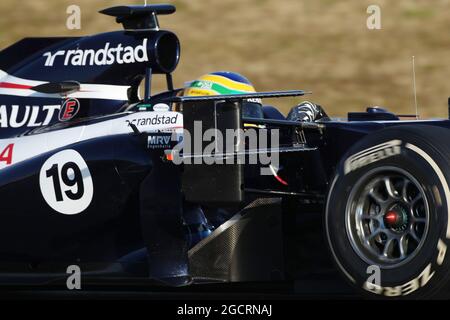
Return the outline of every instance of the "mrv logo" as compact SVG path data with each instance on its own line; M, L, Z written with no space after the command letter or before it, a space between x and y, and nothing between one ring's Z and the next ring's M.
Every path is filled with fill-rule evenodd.
M54 53L49 51L42 55L46 57L45 66L54 66L55 60L62 61L64 66L84 66L88 65L91 66L95 65L97 66L117 64L128 64L138 62L148 62L147 43L148 39L143 39L142 44L135 47L129 46L123 46L120 44L115 47L111 47L109 42L106 43L104 48L96 50L90 49L80 50L82 49L70 50L60 50Z
M345 161L344 166L344 174L347 174L357 169L378 161L386 158L400 154L401 150L400 146L402 142L399 140L391 140L391 141L381 144L372 147L355 154L350 157Z
M168 148L170 147L170 143L172 140L172 135L170 134L162 134L158 135L150 135L148 138L148 148L151 149L157 149Z
M5 105L0 105L0 128L17 128L26 126L27 127L36 127L48 125L51 121L54 115L58 112L61 107L60 105L45 105L41 107L39 106L31 106L27 105L25 106L13 105L9 108Z

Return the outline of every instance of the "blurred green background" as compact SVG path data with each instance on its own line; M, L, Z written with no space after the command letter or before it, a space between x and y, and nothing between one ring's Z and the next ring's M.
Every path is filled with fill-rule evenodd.
M349 111L360 111L371 105L385 106L398 113L414 113L411 58L415 55L419 112L421 117L447 117L447 99L450 94L450 82L446 80L450 70L450 0L337 0L168 0L160 2L174 3L178 9L176 15L160 17L160 23L163 28L175 31L181 40L182 52L180 64L174 75L177 87L207 72L222 70L236 71L248 77L260 91L280 89L304 89L313 91L313 95L306 98L322 104L330 115L343 116ZM32 36L81 35L121 29L111 17L101 15L96 12L106 7L123 4L142 4L143 1L117 0L0 0L0 49L4 48L24 37ZM368 30L366 26L367 7L374 3L381 7L382 30ZM67 30L66 25L66 8L74 3L81 8L81 30ZM297 100L277 102L285 113ZM158 90L163 90L163 84L161 80L155 84Z

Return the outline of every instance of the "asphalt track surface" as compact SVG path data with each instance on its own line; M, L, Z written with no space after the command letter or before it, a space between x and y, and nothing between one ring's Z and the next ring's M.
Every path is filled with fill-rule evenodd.
M142 284L143 285L116 283L90 284L81 288L81 290L66 290L63 285L58 285L43 287L28 287L4 289L0 291L0 299L76 299L118 299L122 300L131 299L170 300L253 300L272 299L276 300L307 299L358 299L359 297L341 278L334 270L325 270L319 273L306 275L294 282L214 284L198 284L180 288L171 288L154 286Z

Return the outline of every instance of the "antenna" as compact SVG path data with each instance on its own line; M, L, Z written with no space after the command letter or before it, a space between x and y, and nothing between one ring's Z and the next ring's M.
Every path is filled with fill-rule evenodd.
M415 56L412 56L412 64L413 82L413 91L415 107L415 113L417 121L419 119L418 108L417 96L416 83L415 66Z

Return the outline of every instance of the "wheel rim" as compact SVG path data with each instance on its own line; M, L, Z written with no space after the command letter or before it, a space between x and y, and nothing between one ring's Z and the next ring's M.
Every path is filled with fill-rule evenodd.
M385 268L394 268L406 263L416 256L425 241L428 231L430 217L428 202L424 190L418 181L410 174L402 169L394 167L380 167L369 172L362 176L355 185L348 200L346 208L346 230L351 244L356 253L367 263Z

